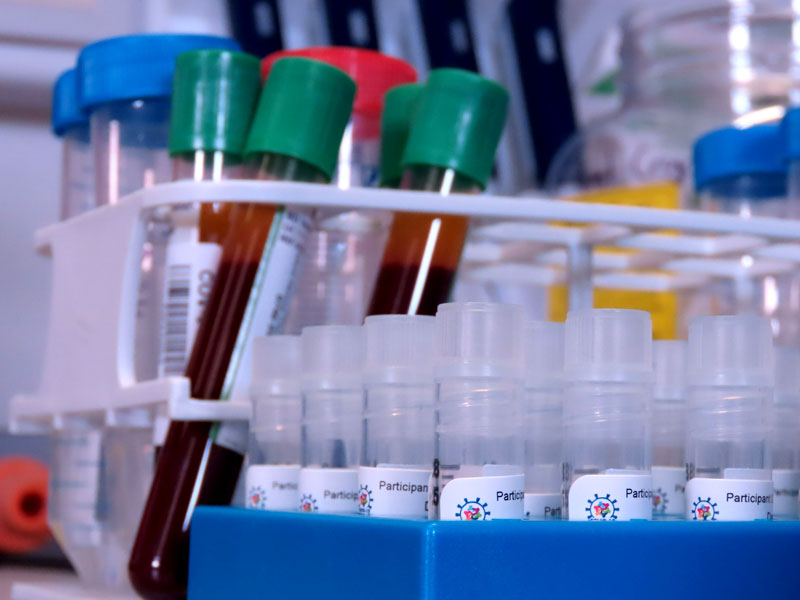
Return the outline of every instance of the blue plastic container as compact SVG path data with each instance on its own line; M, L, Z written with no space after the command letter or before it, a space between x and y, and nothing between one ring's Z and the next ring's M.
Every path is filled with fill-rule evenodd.
M194 513L191 537L189 599L249 598L351 600L355 598L379 598L383 600L452 600L460 599L635 600L796 598L800 593L800 571L797 567L796 551L800 546L800 523L751 522L745 523L646 522L638 521L607 523L551 521L493 521L473 523L412 521L346 516L295 514L200 506Z

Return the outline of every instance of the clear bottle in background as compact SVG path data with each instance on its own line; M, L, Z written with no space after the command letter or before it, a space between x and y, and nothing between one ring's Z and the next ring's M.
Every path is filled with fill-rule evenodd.
M287 332L298 332L305 326L326 324L361 325L373 289L381 255L388 234L389 215L381 211L353 210L344 212L330 209L316 211L314 232L310 236L300 267L296 292L287 320ZM415 68L404 61L369 49L342 47L319 47L276 52L263 60L263 74L267 74L276 60L287 56L302 57L317 60L341 69L356 82L357 90L350 121L343 136L333 183L342 189L378 186L381 142L380 123L385 93L396 86L417 80Z
M563 406L562 394L564 355L564 324L539 321L528 321L525 325L524 348L524 393L523 422L525 449L525 517L530 520L553 519L561 518L562 508L563 424L562 420Z
M88 115L81 110L79 103L76 74L73 68L61 74L56 81L53 92L52 113L51 121L53 132L63 140L61 172L61 200L60 219L64 220L91 210L95 205L93 156L90 141Z
M770 440L772 455L772 477L775 490L773 512L775 520L794 520L798 518L798 489L800 489L800 350L794 347L778 346L775 349L775 377L774 402Z
M330 325L305 327L301 335L301 367L303 400L302 423L301 468L299 478L299 509L303 512L342 513L358 513L358 468L362 437L363 391L361 377L363 361L363 332L361 326Z
M691 323L688 344L687 402L688 406L686 519L696 521L745 521L771 518L773 507L772 461L769 440L773 399L774 365L772 333L767 319L752 315L698 317Z
M651 433L650 412L653 376L651 319L649 314L643 311L620 309L584 309L569 312L565 327L564 402L564 500L568 520L599 521L652 519Z
M363 448L359 473L359 513L374 516L426 519L434 440L434 407L435 391L433 365L434 317L411 315L380 315L366 318L364 328L365 339L363 377L365 400L363 417L364 429Z
M686 390L687 346L686 342L677 340L658 340L653 342L653 360L655 380L652 408L652 429L653 451L652 457L653 495L653 518L683 519L685 514L686 459L685 455L686 441Z
M744 129L729 127L707 133L695 143L693 152L694 176L697 203L702 210L735 214L745 217L756 216L786 218L791 217L791 205L787 195L787 169L780 126L773 124L765 124ZM746 267L742 276L732 279L724 279L713 284L706 292L713 296L716 307L712 314L735 314L752 313L770 318L776 342L789 345L800 343L800 277L787 265L776 264L775 272L767 275L749 276ZM753 256L744 255L741 264L753 264Z
M194 49L215 48L238 50L238 44L231 39L200 35L162 34L124 36L102 40L86 46L79 54L77 72L81 109L89 114L94 163L96 205L115 204L123 197L142 188L169 181L173 172L167 151L172 83L175 60L178 54ZM146 238L142 252L142 266L134 340L134 366L137 380L148 380L157 377L158 367L162 289L166 247L170 227L166 214L168 209L156 209L146 215Z
M402 163L402 158L408 138L418 107L423 84L411 83L394 87L385 94L383 111L381 115L380 142L380 187L399 188L403 172Z
M301 377L301 342L299 336L285 335L274 335L253 339L253 368L251 382L253 411L250 426L250 439L245 486L245 507L253 509L293 511L299 506L298 483L300 467L301 425L302 412Z
M250 55L226 50L194 50L178 55L173 79L172 104L169 135L169 153L173 161L173 181L213 182L246 177L247 172L243 165L245 143L261 86L259 61ZM166 216L169 228L165 259L165 277L161 307L158 372L159 377L183 375L206 302L213 284L221 252L221 246L229 226L230 204L215 202L174 207ZM168 426L167 414L163 412L156 417L154 432L156 454L160 451Z
M474 73L456 69L438 69L431 72L420 96L418 109L405 148L402 161L403 172L401 189L434 191L444 195L455 193L477 193L484 189L492 169L495 153L506 117L508 94L503 87ZM411 314L434 315L439 304L447 302L465 241L469 223L466 217L454 215L419 214L401 212L394 216L368 312L369 315L388 314Z
M223 243L219 265L186 368L192 398L217 400L249 397L252 338L281 332L297 261L310 228L309 211L270 204L238 204L231 208L229 232ZM225 423L173 421L170 425L131 556L129 571L137 592L147 598L184 597L187 590L190 515L196 505L228 505L232 500L247 445L247 426L236 422ZM348 121L356 84L344 72L319 62L298 58L285 58L275 64L262 91L244 154L249 156L259 179L326 183L334 172L341 136Z
M501 519L522 519L524 515L525 466L522 422L523 340L524 319L522 308L516 305L469 302L439 305L435 325L435 377L437 382L435 445L429 515L430 519L471 521Z

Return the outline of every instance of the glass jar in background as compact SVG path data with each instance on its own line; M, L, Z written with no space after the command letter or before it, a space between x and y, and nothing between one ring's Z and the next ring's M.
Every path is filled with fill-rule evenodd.
M717 0L711 3L681 2L651 4L626 14L621 23L620 70L618 80L622 101L619 111L587 126L561 149L547 176L548 189L562 195L578 194L577 200L663 208L693 207L690 172L692 143L701 133L733 123L741 127L781 118L785 106L797 92L797 43L791 34L800 12L789 0L747 0L732 2ZM595 289L595 307L639 308L651 311L655 338L667 339L683 336L691 317L705 312L710 304L703 293L647 292ZM551 292L550 318L561 319L567 314L562 289Z
M361 324L372 292L388 230L390 214L377 211L353 211L319 210L316 215L315 229L309 238L301 264L296 290L287 318L286 333L299 333L304 326L327 324ZM380 122L385 92L397 86L416 81L416 70L408 63L372 50L343 47L321 47L277 52L266 57L262 63L262 76L266 76L276 59L288 56L304 57L321 61L341 69L357 83L357 91L351 119L343 136L333 183L343 190L353 187L377 187L379 183L380 155Z

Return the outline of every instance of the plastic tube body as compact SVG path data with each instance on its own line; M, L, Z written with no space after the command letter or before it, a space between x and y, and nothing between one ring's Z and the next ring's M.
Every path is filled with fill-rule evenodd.
M90 142L89 125L85 123L71 128L64 132L62 150L61 212L61 220L76 216L94 208L95 204L94 158Z

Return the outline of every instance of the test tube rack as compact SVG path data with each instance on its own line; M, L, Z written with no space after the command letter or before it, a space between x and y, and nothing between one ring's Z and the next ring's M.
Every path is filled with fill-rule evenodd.
M467 215L474 223L462 266L475 281L504 281L544 285L567 283L570 308L591 307L593 287L669 291L698 287L713 277L745 278L790 272L800 261L800 221L577 202L539 197L516 197L457 195L444 197L436 193L356 188L344 190L331 186L281 182L231 181L216 183L180 182L156 185L127 196L115 205L102 207L36 232L36 252L53 260L49 329L39 391L12 398L9 424L14 432L55 430L71 415L101 414L109 425L124 423L131 410L167 404L172 420L248 420L251 406L245 397L217 403L189 398L188 379L176 377L136 382L133 365L133 337L141 261L148 211L160 207L200 202L234 202L303 205L346 210L361 209ZM593 546L586 543L584 562L592 562ZM427 525L432 540L440 536L438 526ZM597 248L625 248L636 252L606 252ZM607 559L618 564L628 553ZM454 567L462 555L449 557ZM14 596L20 600L35 596Z

